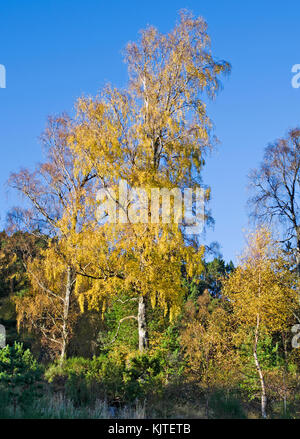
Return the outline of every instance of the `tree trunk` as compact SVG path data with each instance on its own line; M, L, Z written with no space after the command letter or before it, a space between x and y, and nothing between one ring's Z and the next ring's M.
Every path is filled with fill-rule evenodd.
M146 301L145 297L141 295L139 298L138 311L138 323L139 345L139 352L143 352L148 349L148 333L147 329L146 312Z
M287 389L286 378L288 370L287 363L287 345L285 336L283 332L282 333L282 337L284 352L284 360L283 379L283 398L284 412L285 416L287 412Z
M67 271L67 277L65 294L64 301L63 317L62 338L62 346L60 360L60 364L61 366L65 357L68 339L69 332L68 331L68 322L70 303L70 299L72 288L73 283L72 278L72 270L70 266L68 266Z
M260 319L258 314L257 317L257 323L255 333L255 338L253 354L254 356L256 368L258 373L261 387L261 413L263 418L267 418L266 409L267 403L267 399L265 385L264 379L260 364L258 359L257 352L257 347L259 336L259 329Z

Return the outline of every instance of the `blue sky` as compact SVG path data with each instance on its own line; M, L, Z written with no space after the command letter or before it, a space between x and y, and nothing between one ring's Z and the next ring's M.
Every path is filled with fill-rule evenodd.
M225 59L232 64L232 73L224 82L224 89L208 108L215 125L216 133L221 142L217 149L207 161L207 166L204 172L204 181L212 187L211 207L215 222L215 228L207 233L207 241L219 241L225 260L236 259L244 244L243 230L248 229L247 198L247 175L250 169L258 165L263 155L263 150L267 143L286 133L288 129L300 123L300 90L291 87L292 66L300 62L300 3L296 0L281 1L257 0L246 2L235 0L189 0L152 0L148 2L133 0L124 1L80 0L11 0L0 4L0 64L5 65L7 73L7 89L0 89L0 143L1 151L0 174L0 210L2 228L7 210L18 202L12 193L7 194L5 183L10 173L22 167L31 167L43 158L38 138L45 126L47 116L65 111L71 112L76 98L84 94L96 94L108 80L119 87L126 84L127 75L121 52L127 41L137 39L139 30L149 24L156 25L163 33L173 27L179 9L186 7L207 20L212 41L212 52L218 58Z

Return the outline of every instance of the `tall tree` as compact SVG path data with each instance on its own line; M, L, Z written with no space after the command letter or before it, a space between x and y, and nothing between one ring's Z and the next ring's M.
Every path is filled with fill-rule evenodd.
M151 188L171 190L177 188L181 196L184 188L196 189L202 185L201 176L205 155L214 143L211 134L212 125L206 111L205 96L213 99L220 87L219 77L230 70L229 63L222 61L216 61L211 54L207 25L202 18L194 18L190 13L183 11L174 29L169 34L162 34L152 26L144 30L140 42L128 44L125 52L130 78L129 88L119 91L108 86L99 98L82 98L77 103L78 119L76 131L70 147L77 158L77 167L83 171L92 166L97 176L96 180L97 188L107 188L107 198L113 198L118 205L122 224L95 224L87 235L84 246L89 252L89 265L85 271L85 276L100 282L102 286L92 287L86 297L92 307L107 294L124 290L138 302L138 314L131 317L137 319L139 331L139 346L141 350L148 347L146 315L147 299L159 304L166 310L169 306L171 314L178 312L180 299L183 295L182 278L182 266L192 275L201 269L199 262L203 253L197 242L189 243L185 240L184 227L179 227L174 219L158 224L150 220L149 205L145 208L145 216L138 221L132 220L132 200L124 201L116 195L119 182L124 179L130 189L142 188L151 199ZM99 260L100 254L106 268L100 267ZM209 189L205 188L205 198L209 199ZM92 241L90 233L95 237Z
M75 159L68 145L69 139L73 132L73 123L66 115L55 118L50 118L48 125L42 139L47 155L46 160L36 168L34 172L24 169L11 175L9 181L10 186L18 190L25 198L30 207L17 215L17 219L22 218L21 224L36 234L42 232L48 234L50 244L48 252L52 253L55 246L59 265L63 262L65 275L61 277L61 281L65 282L65 288L58 287L60 298L58 302L61 308L64 321L62 329L65 334L61 336L64 342L60 344L62 358L66 352L66 327L69 316L71 297L76 279L75 265L73 259L73 235L79 232L85 219L88 215L88 206L84 204L84 199L89 189L90 182L93 177L92 173L85 169L84 173L75 167ZM49 297L48 293L53 287L49 287L47 279L44 275L45 269L40 260L29 273L32 281L34 272L33 292L37 292L37 284L40 288L40 293L45 294L44 301L40 300L39 312L44 303L45 311L48 316ZM19 320L24 315L21 305L17 308L21 313ZM34 295L35 300L41 299L41 295ZM54 271L56 264L50 264ZM27 264L27 269L33 265ZM41 269L40 276L37 270Z
M278 139L266 148L264 158L260 168L253 171L250 176L251 185L255 192L254 196L250 200L254 208L254 216L259 220L271 222L278 219L284 226L284 238L291 244L295 244L295 256L298 273L300 277L300 127L289 131L287 137Z

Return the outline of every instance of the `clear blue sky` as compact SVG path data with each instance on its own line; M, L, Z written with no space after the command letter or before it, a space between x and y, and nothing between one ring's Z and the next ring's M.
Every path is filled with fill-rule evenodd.
M171 29L176 19L177 11L182 8L190 9L197 15L201 15L207 20L212 41L213 52L216 57L228 60L232 65L232 74L224 83L224 89L209 109L221 144L208 161L204 176L205 182L212 187L212 211L216 222L215 228L208 233L207 241L219 241L224 258L235 260L244 243L243 231L248 225L247 208L247 175L250 169L259 164L266 144L285 133L287 129L300 123L300 89L291 88L291 66L300 62L300 2L296 0L279 1L259 0L244 2L237 0L152 0L148 2L133 0L124 1L80 0L9 0L0 4L0 64L5 65L7 72L7 89L0 89L0 141L1 151L0 174L0 207L2 226L7 210L17 202L11 193L8 197L4 184L11 171L18 170L20 166L30 167L43 158L38 138L44 127L47 115L72 110L74 100L82 94L95 94L108 80L118 86L126 85L126 68L122 61L121 52L127 41L136 39L139 30L149 24L155 25L163 32Z

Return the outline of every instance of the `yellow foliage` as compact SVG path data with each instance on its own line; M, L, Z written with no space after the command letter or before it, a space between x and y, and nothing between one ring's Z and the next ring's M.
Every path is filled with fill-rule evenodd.
M245 331L255 327L257 320L257 316L259 316L261 329L268 333L279 331L288 330L293 313L298 305L297 279L290 269L289 262L280 248L272 239L271 234L266 228L262 227L254 233L249 236L248 246L244 255L242 258L241 263L225 282L223 292L228 298L233 308L235 316L241 327Z

